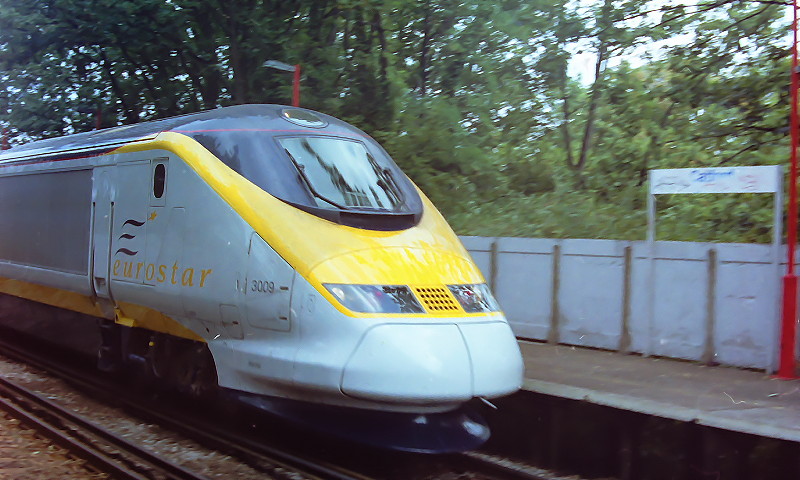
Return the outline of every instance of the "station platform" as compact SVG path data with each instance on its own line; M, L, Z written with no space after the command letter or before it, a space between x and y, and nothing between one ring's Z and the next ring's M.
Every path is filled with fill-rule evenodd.
M526 376L523 388L532 392L590 403L737 432L796 442L800 442L800 380L779 380L763 372L718 366L707 366L685 361L624 354L569 346L519 341L525 362Z

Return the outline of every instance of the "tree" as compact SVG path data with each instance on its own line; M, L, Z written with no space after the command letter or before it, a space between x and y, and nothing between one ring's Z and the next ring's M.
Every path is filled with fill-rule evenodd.
M302 105L347 119L379 139L407 172L449 216L459 231L521 235L634 237L643 234L642 206L647 171L651 168L781 163L786 142L787 62L780 5L764 0L709 0L690 6L628 0L599 0L574 4L544 0L461 1L448 0L237 0L0 0L0 126L10 125L17 141L91 130L99 117L106 127L240 103L287 103L292 91L288 74L262 67L269 58L303 65ZM762 238L759 228L735 226L759 224L725 200L711 200L691 216L708 225L721 221L735 237ZM577 55L592 56L593 72L580 79L572 72ZM661 216L668 223L690 207L665 199ZM757 202L748 205L756 219L766 207ZM719 206L738 212L720 220ZM643 49L660 44L653 54Z

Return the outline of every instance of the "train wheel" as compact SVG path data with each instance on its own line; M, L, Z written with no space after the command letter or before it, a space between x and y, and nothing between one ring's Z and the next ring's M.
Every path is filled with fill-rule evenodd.
M148 370L157 382L166 387L197 398L208 396L217 386L216 372L212 357L206 345L201 343L182 339L163 334L154 334L150 341L147 356Z
M174 374L173 378L179 391L198 398L209 398L216 389L217 385L216 371L212 357L206 345L195 342L185 342L189 343L173 358Z

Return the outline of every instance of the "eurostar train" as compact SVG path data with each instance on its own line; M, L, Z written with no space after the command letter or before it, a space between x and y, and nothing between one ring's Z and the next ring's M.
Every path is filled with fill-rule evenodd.
M192 394L220 390L238 401L374 443L412 451L448 451L472 448L489 438L486 423L466 403L510 394L521 387L523 364L515 337L475 264L439 212L371 137L341 120L309 110L275 105L241 105L168 119L32 142L0 154L0 322L97 356L98 368L105 371L141 371Z

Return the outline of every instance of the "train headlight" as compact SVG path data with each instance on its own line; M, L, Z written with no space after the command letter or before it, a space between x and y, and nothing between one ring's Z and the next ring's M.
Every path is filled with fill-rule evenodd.
M363 313L424 313L424 310L408 286L386 285L363 285L341 284L324 284L325 288L344 306L350 310Z
M467 313L474 313L493 312L500 311L500 308L486 284L471 284L466 285L447 285L453 295Z

